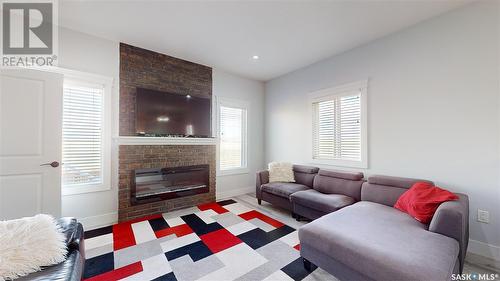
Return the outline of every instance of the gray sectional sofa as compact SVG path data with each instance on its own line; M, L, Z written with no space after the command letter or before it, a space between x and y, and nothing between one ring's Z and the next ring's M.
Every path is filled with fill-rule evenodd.
M312 219L316 219L322 216L335 211L352 204L360 200L361 188L363 182L363 173L352 173L336 171L320 170L314 178L313 184L311 189L299 191L291 194L290 198L293 207L293 211L297 216Z
M363 173L325 170L310 166L294 165L293 167L295 179L295 183L281 182L277 182L269 183L269 174L268 170L257 172L256 187L256 195L259 205L262 200L291 211L293 216L302 217L309 219L315 219L344 207L352 204L360 200L361 195L361 184L364 182L363 177Z
M464 194L457 194L460 200L447 202L440 205L429 225L422 224L406 214L392 207L401 194L419 180L381 176L372 176L363 184L361 191L361 201L340 210L324 216L300 228L299 237L305 267L310 269L311 262L329 272L341 280L450 280L453 274L462 272L468 240L468 197Z
M300 165L293 165L295 183L285 183L279 182L269 183L269 171L263 171L257 172L256 183L256 195L259 205L263 200L288 210L293 211L293 206L290 200L291 193L292 194L299 191L308 190L312 188L314 179L320 168Z
M286 208L297 214L314 220L299 229L300 250L306 269L311 270L312 264L320 267L342 280L450 280L453 273L462 273L469 234L469 204L467 195L458 193L459 200L442 203L438 208L430 224L422 224L407 214L392 207L401 195L416 182L424 180L383 176L372 176L365 181L362 173L353 173L322 170L313 167L295 166L296 173L307 173L307 182L300 178L295 184L287 183L268 183L268 174L260 171L257 175L257 198ZM283 187L286 191L275 190Z

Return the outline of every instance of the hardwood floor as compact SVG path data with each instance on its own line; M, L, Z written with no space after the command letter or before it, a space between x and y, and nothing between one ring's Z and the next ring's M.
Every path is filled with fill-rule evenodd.
M276 219L294 228L298 228L307 223L303 221L299 222L290 216L290 212L274 206L266 202L262 202L262 206L257 204L257 200L253 194L246 194L235 197L237 201L247 205L250 207ZM499 275L495 278L500 280L500 261L496 261L485 257L470 253L467 253L466 262L464 266L464 274L470 274L476 273L479 274L497 274Z

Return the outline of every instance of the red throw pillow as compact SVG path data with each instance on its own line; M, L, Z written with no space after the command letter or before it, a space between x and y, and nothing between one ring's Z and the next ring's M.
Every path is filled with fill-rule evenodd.
M396 208L408 214L417 220L422 223L429 224L435 212L441 203L448 201L459 200L458 196L448 191L424 182L417 182L408 190L401 195L394 206Z

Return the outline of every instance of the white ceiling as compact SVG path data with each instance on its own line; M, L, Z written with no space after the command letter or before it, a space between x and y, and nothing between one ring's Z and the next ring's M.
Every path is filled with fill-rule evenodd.
M384 1L367 0L347 1L164 1L72 1L60 1L60 24L66 27L105 38L130 44L187 60L218 68L253 79L266 81L302 67L384 36L468 3L471 0L428 0L408 1L404 0ZM256 61L252 59L253 54L261 58Z

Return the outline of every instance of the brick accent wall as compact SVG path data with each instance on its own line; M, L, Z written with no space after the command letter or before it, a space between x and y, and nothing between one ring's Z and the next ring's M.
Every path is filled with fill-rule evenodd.
M119 134L122 136L132 136L136 135L135 128L135 106L136 88L138 87L161 91L178 94L207 97L212 96L212 68L159 53L120 43L120 95Z
M201 204L215 201L216 157L216 147L213 145L119 145L119 221L123 221L145 216L193 206ZM183 197L151 203L133 206L130 203L130 193L132 172L136 169L166 167L174 167L196 165L209 164L210 176L209 192L196 195Z
M193 206L204 203L215 201L216 145L119 145L119 222L144 216ZM178 94L206 97L212 97L212 68L140 48L120 43L120 81L119 132L120 136L135 136L135 117L136 91L137 87ZM208 164L210 168L210 174L209 193L200 194L133 206L130 202L130 189L132 170L144 168L175 167Z

